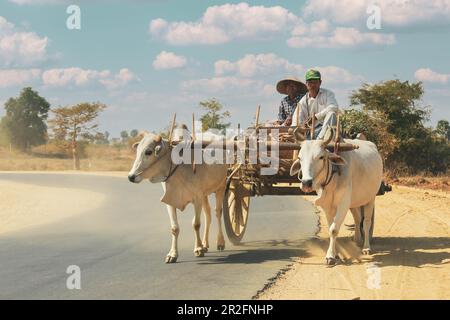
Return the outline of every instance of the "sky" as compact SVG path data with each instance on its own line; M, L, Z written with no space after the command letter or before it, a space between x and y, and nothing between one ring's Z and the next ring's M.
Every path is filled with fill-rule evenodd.
M323 86L335 92L340 108L349 108L349 95L364 83L370 84L397 78L403 81L423 81L425 92L421 105L431 107L431 120L426 124L434 126L439 119L450 120L450 0L391 0L361 1L339 0L272 1L144 0L121 1L91 0L0 0L0 117L5 113L3 106L9 97L17 97L23 87L31 86L50 102L52 108L86 102L100 101L108 106L99 118L100 130L110 132L114 138L123 130L140 129L160 131L168 126L175 112L179 121L191 123L192 112L199 118L202 113L198 102L212 98L218 99L231 114L231 124L246 127L252 123L257 106L261 104L261 120L275 119L282 96L275 89L277 81L292 75L304 80L306 69L317 68L322 72ZM78 17L72 6L80 10ZM72 28L79 22L80 29Z

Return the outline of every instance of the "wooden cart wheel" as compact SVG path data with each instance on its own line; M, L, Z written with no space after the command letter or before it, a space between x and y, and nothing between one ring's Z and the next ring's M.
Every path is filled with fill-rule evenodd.
M248 220L250 199L249 192L249 187L244 185L237 180L233 180L227 188L225 194L223 204L223 212L225 229L229 240L235 245L238 245L241 241L245 232Z

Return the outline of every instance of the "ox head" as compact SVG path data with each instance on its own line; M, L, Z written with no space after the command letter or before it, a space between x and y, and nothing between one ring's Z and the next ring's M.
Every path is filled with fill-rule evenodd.
M333 138L333 130L328 126L324 139L312 140L304 140L304 136L296 132L293 132L297 142L301 142L301 147L296 160L291 167L290 172L291 176L296 175L297 173L299 179L301 182L301 189L305 192L311 192L320 188L325 181L327 172L327 167L332 163L338 165L345 165L346 163L345 159L336 154L330 152L325 148Z
M163 180L167 170L165 167L167 166L167 161L160 161L162 157L164 157L168 152L170 155L170 150L168 142L164 141L161 137L162 136L149 133L145 133L140 141L133 144L133 149L136 150L136 158L132 168L128 175L129 182L138 183L145 179L150 179L151 182L159 182ZM169 157L169 161L171 161Z

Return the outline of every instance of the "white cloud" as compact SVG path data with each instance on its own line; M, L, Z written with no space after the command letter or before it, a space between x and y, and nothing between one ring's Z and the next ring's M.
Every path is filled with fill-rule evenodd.
M354 1L350 0L309 0L304 8L304 17L316 19L325 19L339 24L350 25L364 25L369 15L366 11L369 5L374 4L380 7L382 26L404 27L422 23L439 25L440 24L449 24L450 20L450 1L446 0L379 0L375 1L371 0Z
M392 34L386 34L371 32L361 32L354 28L345 28L339 27L330 32L323 34L317 31L313 32L308 32L309 28L307 27L303 27L297 28L293 31L293 36L287 40L288 47L299 48L311 47L320 48L347 48L365 45L391 45L395 43L395 36ZM327 30L324 27L321 31Z
M103 85L108 89L115 89L124 86L133 81L138 79L132 72L125 68L120 70L118 74L113 74L108 70L99 71L95 70L83 69L76 67L71 68L45 70L42 75L42 80L45 86L54 87L59 87L74 86L79 87L91 85L98 83Z
M323 82L326 84L330 83L335 84L356 84L364 81L364 77L357 75L352 74L351 72L345 69L335 66L331 66L319 67L313 67L321 72Z
M339 10L341 6L333 6L331 1L326 3L328 9L313 11L317 8L315 0L307 3L304 16L306 20L297 16L281 6L268 7L262 6L251 6L246 3L230 4L209 7L199 21L185 21L169 22L160 18L152 20L149 26L149 31L153 37L162 39L170 44L177 45L197 44L210 45L221 44L240 39L250 39L254 40L271 39L274 35L281 36L290 32L291 36L287 41L288 46L295 48L313 47L324 48L347 48L364 45L391 45L395 43L395 35L378 32L367 32L354 26L346 26L332 25L330 21L341 22L338 14L334 20L329 18L330 14L334 18L334 10ZM367 6L359 3L355 6L343 0L338 2L349 6L350 21L359 17L364 18L364 24L358 23L358 27L365 26L365 20L368 16L365 12ZM318 16L316 20L307 19L312 16Z
M298 24L292 31L291 34L293 36L301 36L309 34L310 35L316 35L326 33L330 31L331 27L331 26L327 20L324 19L311 22L309 25L302 21L301 20Z
M126 86L128 84L134 81L135 81L139 80L136 75L133 74L129 69L125 68L124 68L120 70L118 74L114 75L113 78L101 79L98 81L102 84L108 89L115 89Z
M91 70L87 70L76 67L71 68L57 69L52 69L48 70L43 73L42 78L44 85L49 86L58 87L62 87L71 85L80 86L84 86L101 79L105 79L109 77L111 73L107 70L101 71Z
M179 56L171 52L162 51L155 59L153 62L153 67L158 70L165 69L169 69L180 68L186 65L187 59L183 56Z
M223 92L232 92L236 89L241 89L248 90L248 88L256 85L260 85L256 80L239 78L237 77L228 76L226 77L217 77L200 79L196 80L192 80L184 81L181 86L183 90L192 91L204 91L214 93Z
M4 66L27 66L47 60L47 53L48 37L39 37L35 32L26 32L18 31L14 25L1 16L0 17L0 59Z
M415 79L419 81L426 82L438 83L445 84L449 82L450 80L450 74L444 74L438 73L428 68L420 68L422 69L418 69L415 73Z
M30 83L40 78L41 70L37 69L9 69L5 70L0 69L0 88L3 88L17 86L22 86Z
M287 75L299 77L297 78L303 79L307 68L299 64L293 63L272 53L266 53L262 54L248 54L241 58L235 61L219 60L215 63L214 77L185 81L182 83L181 87L184 92L193 92L203 94L204 97L212 94L224 97L253 97L253 99L267 100L267 97L279 97L275 85L279 79ZM364 79L362 76L354 74L348 70L335 66L314 67L322 73L324 85L333 84L333 87L341 88L345 85L352 85L361 83Z
M295 75L305 72L303 66L298 64L294 64L283 58L279 57L273 53L268 53L266 54L248 54L235 62L231 62L226 60L220 60L215 63L215 74L220 76L221 75L233 73L243 77L253 77L258 75L279 74L284 74L289 73Z
M149 28L149 32L155 37L159 37L171 44L176 45L199 44L219 44L226 43L235 39L248 39L250 38L265 39L292 27L299 18L283 7L277 6L272 7L256 6L250 6L246 3L240 3L238 4L228 4L210 7L206 10L201 19L195 22L168 22L160 18L151 21Z

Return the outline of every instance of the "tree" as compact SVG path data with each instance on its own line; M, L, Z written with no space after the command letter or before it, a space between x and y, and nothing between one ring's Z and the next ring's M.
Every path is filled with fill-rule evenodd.
M108 132L103 133L101 132L97 132L94 136L94 143L97 144L108 144L109 142L106 136L106 133Z
M121 131L120 135L121 137L123 142L126 142L128 140L129 136L128 132L125 130L123 131Z
M10 98L5 104L6 115L2 119L0 123L0 129L7 140L14 146L24 151L33 146L45 143L47 139L47 126L45 122L47 119L50 106L46 99L42 97L30 87L25 87L17 98Z
M383 158L385 159L393 153L397 145L395 137L393 134L388 132L389 121L384 114L374 111L367 111L353 109L345 110L341 120L342 129L350 136L353 137L362 132L367 138L370 141L374 142L377 146Z
M51 121L52 126L55 137L57 137L68 142L66 147L71 149L73 158L74 167L75 171L80 169L78 146L80 137L93 137L96 132L95 130L98 126L98 124L94 122L100 112L106 108L105 104L97 103L82 103L68 107L60 107L52 110L54 117Z
M130 131L130 136L133 138L135 138L139 133L137 129L134 129Z
M230 123L223 123L224 119L229 118L231 112L227 111L220 113L223 107L215 98L199 102L200 107L207 111L200 119L202 123L202 131L206 131L211 128L221 130L223 134L226 128L230 127Z
M424 130L423 122L429 119L429 110L425 107L420 107L419 103L424 92L423 87L421 82L414 83L404 82L397 79L385 81L374 85L365 84L358 90L352 93L350 100L352 106L363 106L364 110L376 111L385 114L389 122L388 131L394 134L398 139L403 140L410 138L412 136L420 135L424 136Z
M397 172L412 174L422 171L426 171L434 173L445 172L448 167L450 151L448 143L438 140L432 131L424 126L424 122L429 119L429 108L420 106L420 102L424 92L421 82L413 83L403 82L397 79L385 81L374 85L365 84L359 89L353 92L350 98L352 106L362 106L363 112L381 115L380 120L384 117L387 127L387 132L395 137L395 148L387 157L385 163L387 168Z
M446 139L447 141L450 140L450 126L449 121L445 120L439 120L436 127L436 130L435 130L438 135Z

